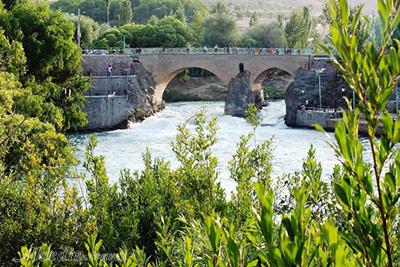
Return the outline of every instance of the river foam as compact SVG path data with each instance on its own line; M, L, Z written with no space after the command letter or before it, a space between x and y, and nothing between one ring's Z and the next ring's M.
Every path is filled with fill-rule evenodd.
M168 104L164 110L140 123L131 124L129 129L104 132L97 134L99 143L96 149L96 153L105 157L107 169L111 182L116 182L121 169L128 168L134 170L142 170L144 166L142 159L142 154L148 147L154 157L161 157L171 162L172 167L177 167L178 163L172 151L170 144L174 139L177 133L176 126L184 122L194 115L201 107L205 107L209 116L216 116L219 128L218 135L218 141L214 148L214 154L219 158L219 178L222 186L228 191L234 190L235 184L229 177L228 163L232 156L240 136L251 132L251 127L243 119L224 115L224 102L183 102ZM329 178L334 165L338 162L333 151L327 143L329 137L322 133L308 129L296 129L287 127L284 122L285 106L284 101L277 101L269 104L262 112L263 119L262 126L256 130L257 142L261 142L267 138L274 138L274 148L273 172L275 177L284 174L301 170L303 161L311 144L316 148L317 159L321 162L324 170L323 174L325 179ZM71 142L77 146L77 158L83 159L85 146L89 136L88 134L75 134L70 136Z

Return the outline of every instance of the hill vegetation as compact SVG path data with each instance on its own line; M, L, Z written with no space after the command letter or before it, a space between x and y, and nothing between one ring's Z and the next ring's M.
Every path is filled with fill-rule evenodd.
M209 7L205 6L200 0L154 0L128 3L124 0L112 0L108 4L104 1L82 0L60 0L52 4L53 9L69 13L73 13L80 9L82 14L81 19L82 44L84 48L94 48L107 49L111 48L162 47L182 47L203 46L212 47L217 46L222 47L231 46L281 47L294 46L298 48L304 48L315 47L320 38L317 28L321 19L312 16L311 10L307 7L292 10L287 17L279 16L274 17L270 22L262 22L258 13L253 13L251 22L245 32L240 31L236 18L237 14L227 2L220 0ZM68 15L70 19L77 24L77 15ZM132 12L125 13L128 7Z

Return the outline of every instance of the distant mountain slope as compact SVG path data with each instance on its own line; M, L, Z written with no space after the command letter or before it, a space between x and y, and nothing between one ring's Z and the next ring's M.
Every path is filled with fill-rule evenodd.
M260 16L260 22L268 22L276 19L277 15L283 15L286 19L293 9L300 8L306 6L311 8L312 13L316 16L320 15L322 12L322 6L325 0L226 0L237 18L237 22L241 31L244 32L248 29L250 17L253 12L257 12ZM377 10L376 6L377 0L349 0L351 5L364 4L364 13L370 15ZM218 0L202 0L206 5L210 6Z
M324 2L324 0L226 0L230 5L232 7L237 11L247 12L252 11L258 11L262 13L277 12L282 11L280 12L285 13L294 8L308 6L312 8L314 14L320 14L322 10L322 5ZM365 5L365 13L370 14L374 11L376 11L376 0L349 0L350 4L353 5L360 4L360 3ZM203 0L207 5L211 5L218 0Z

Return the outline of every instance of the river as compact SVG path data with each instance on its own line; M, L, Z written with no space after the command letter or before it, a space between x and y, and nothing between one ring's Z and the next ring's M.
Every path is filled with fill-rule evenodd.
M148 147L154 157L161 157L171 162L172 167L178 165L169 143L176 137L176 126L194 115L203 105L210 116L217 116L219 129L217 143L213 150L219 161L219 178L222 186L228 191L234 190L235 183L229 179L228 163L232 156L240 136L251 131L251 127L243 119L224 115L224 102L181 102L167 104L166 108L162 111L140 123L132 124L129 129L104 132L97 134L99 143L96 149L96 153L105 157L108 174L111 182L116 182L121 169L128 168L134 170L142 170L144 166L142 159L142 154ZM333 151L327 143L328 139L333 137L331 133L327 135L314 130L289 128L284 124L285 106L284 100L271 103L262 110L263 121L261 126L256 130L257 142L274 137L274 147L273 173L276 180L280 175L301 170L303 161L311 144L315 145L317 158L322 163L324 178L328 180L334 166L338 162ZM70 140L77 148L76 154L79 159L83 159L85 146L89 136L88 134L75 134L70 136Z

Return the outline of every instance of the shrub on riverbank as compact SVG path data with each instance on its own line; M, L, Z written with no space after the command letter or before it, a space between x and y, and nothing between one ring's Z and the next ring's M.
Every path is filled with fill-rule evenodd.
M285 91L280 88L277 87L272 85L269 85L262 88L263 89L265 98L268 99L277 100L286 98L285 97Z

